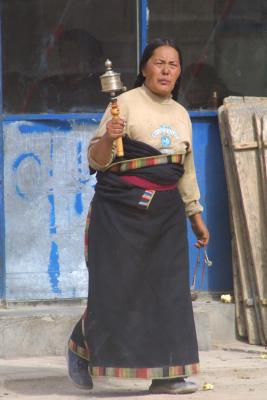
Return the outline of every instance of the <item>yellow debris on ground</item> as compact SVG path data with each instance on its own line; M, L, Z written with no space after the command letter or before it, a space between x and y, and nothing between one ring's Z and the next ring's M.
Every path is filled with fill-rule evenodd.
M203 390L207 391L208 390L213 390L214 386L213 384L209 383L204 383L202 389Z
M229 294L223 294L225 295L221 295L221 301L224 303L231 303L233 300L233 296L232 296Z

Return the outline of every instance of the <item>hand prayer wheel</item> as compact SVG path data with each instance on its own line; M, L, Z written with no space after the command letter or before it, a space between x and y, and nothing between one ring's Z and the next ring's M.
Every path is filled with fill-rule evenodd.
M127 89L123 85L121 80L120 73L117 73L112 70L112 62L107 59L105 63L106 72L102 75L100 77L102 92L110 93L111 105L111 113L113 118L119 118L119 111L116 94L119 92L125 91ZM123 144L121 136L120 138L116 139L117 153L118 158L124 156Z

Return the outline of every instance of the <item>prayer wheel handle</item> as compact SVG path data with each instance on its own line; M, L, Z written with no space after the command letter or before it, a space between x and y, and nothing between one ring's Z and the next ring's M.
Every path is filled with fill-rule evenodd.
M115 98L111 98L111 110L112 118L116 120L117 119L119 118L119 114L120 114L118 105L116 96ZM122 137L120 137L116 139L117 155L118 157L122 157L124 156L124 152L123 145Z

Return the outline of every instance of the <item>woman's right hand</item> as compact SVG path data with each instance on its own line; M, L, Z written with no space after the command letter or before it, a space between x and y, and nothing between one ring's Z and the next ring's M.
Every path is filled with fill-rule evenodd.
M125 133L124 130L126 123L126 122L123 118L117 117L119 118L113 118L107 122L106 127L106 131L105 136L112 142L120 137L124 136Z
M110 120L106 123L106 130L105 134L101 136L99 140L92 145L90 149L90 155L93 160L101 166L106 166L110 161L112 156L113 148L113 142L124 135L125 133L124 127L125 129L126 121L122 118L117 117Z

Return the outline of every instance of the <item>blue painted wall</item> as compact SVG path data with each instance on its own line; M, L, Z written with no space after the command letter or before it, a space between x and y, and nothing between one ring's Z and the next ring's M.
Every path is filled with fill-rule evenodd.
M212 267L206 269L204 284L203 290L218 291L232 290L233 286L232 279L231 239L229 223L228 202L226 182L225 177L223 160L217 116L215 112L190 112L193 128L193 136L194 156L198 182L201 194L201 202L204 207L203 217L210 231L211 239L208 248L208 254L213 263ZM194 248L195 239L189 227L189 245L190 251L191 281L198 250ZM197 288L201 289L201 272L199 269L197 284ZM203 252L201 252L201 263L200 268L202 268Z
M89 204L94 192L95 178L89 175L87 166L86 151L89 140L94 134L101 116L62 116L33 117L29 120L21 116L19 121L14 117L4 121L4 161L5 239L5 261L6 267L4 287L7 300L21 300L87 297L87 275L83 253L84 225ZM213 267L207 268L203 290L222 291L232 289L232 280L231 257L227 194L220 140L216 113L191 113L195 162L201 194L201 201L204 206L204 218L210 230L211 238L208 253L213 262ZM194 247L195 239L189 227L188 231L191 281L197 252ZM196 288L200 288L200 278Z
M3 190L4 174L3 167L4 163L3 156L4 156L3 151L3 139L2 120L0 120L0 299L5 297L5 291L4 293L5 283L5 264L4 259L5 261L4 252L5 247L4 244L5 231L4 216L4 199Z
M83 255L84 227L89 204L94 192L95 178L89 175L86 156L86 151L89 140L94 135L97 124L94 119L73 119L67 116L57 119L41 119L37 120L4 120L4 174L5 226L5 258L6 270L5 283L6 299L11 300L24 300L87 297L87 274Z
M2 46L0 45L0 299L5 298L5 253L4 255L5 249L5 234L4 211L4 170L3 168L4 164L3 141L3 127L2 123L3 111L3 102L2 79ZM0 2L0 43L2 42L2 2Z

